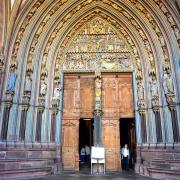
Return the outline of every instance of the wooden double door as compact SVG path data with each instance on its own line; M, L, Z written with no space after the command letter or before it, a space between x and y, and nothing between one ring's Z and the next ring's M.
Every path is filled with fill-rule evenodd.
M128 73L103 73L102 76L102 109L103 113L102 118L102 139L103 145L106 150L106 170L111 171L115 171L119 170L121 166L119 153L120 149L120 133L119 122L120 118L130 118L134 117L133 97L132 82L132 74ZM65 170L79 170L79 128L80 118L93 118L94 104L94 84L95 86L94 78L95 78L94 74L86 73L88 74L64 74L64 88L63 107L62 130L62 158L63 166Z

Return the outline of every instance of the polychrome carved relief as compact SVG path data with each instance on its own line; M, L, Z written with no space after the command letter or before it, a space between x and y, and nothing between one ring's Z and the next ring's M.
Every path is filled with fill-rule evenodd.
M66 54L66 61L63 66L64 71L65 70L121 70L133 70L130 53L123 38L119 37L114 29L110 25L99 18L97 18L88 23L87 23L77 36L73 39L70 45Z

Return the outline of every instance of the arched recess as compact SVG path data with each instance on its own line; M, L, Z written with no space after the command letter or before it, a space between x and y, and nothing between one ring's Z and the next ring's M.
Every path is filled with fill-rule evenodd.
M20 40L18 51L14 60L13 49L16 44L16 40L14 37L9 56L9 62L8 67L17 63L19 64L17 73L18 77L16 84L16 90L10 100L18 104L12 106L10 117L11 121L11 127L9 127L9 137L12 141L11 137L15 132L17 136L20 128L21 114L20 103L26 104L29 109L28 113L26 137L27 142L30 141L35 141L35 134L37 113L40 106L40 111L43 111L43 125L41 131L42 142L46 143L50 142L50 128L51 110L52 105L56 107L57 104L53 104L54 75L60 78L60 73L57 66L55 68L55 60L59 60L62 55L58 52L61 46L66 46L65 41L69 42L71 38L69 34L71 34L71 30L79 23L83 23L82 19L93 12L93 8L97 8L105 19L111 22L115 27L119 29L132 47L132 54L134 54L136 60L143 64L141 68L143 73L140 75L136 72L137 81L140 76L140 82L135 83L136 99L140 106L140 109L136 103L137 116L136 120L137 120L138 143L141 144L140 119L140 110L142 110L147 119L147 126L148 142L153 144L157 143L155 128L155 120L152 108L152 100L149 82L150 79L148 70L146 66L148 63L148 68L153 64L153 70L151 74L156 74L156 81L155 86L158 87L158 91L160 98L156 99L158 103L157 106L161 105L162 101L166 102L165 96L163 96L163 90L161 82L162 78L161 72L163 68L161 61L164 58L161 44L158 40L153 29L145 18L141 19L141 15L130 3L126 4L127 1L122 2L108 1L104 0L95 2L89 1L72 1L61 3L56 7L57 11L48 20L48 5L56 6L51 1L42 7L38 4L34 3L34 10L42 10L42 13L33 13L36 15L30 22L34 25L28 27L25 31L24 36L19 33L23 33L17 29L17 36L23 36ZM162 108L162 114L168 114L167 119L168 126L166 127L162 125L162 130L167 131L166 133L171 134L167 139L163 138L164 143L167 141L173 143L170 112ZM163 28L167 34L163 33L163 37L168 45L168 52L177 55L177 52L169 44L173 43L175 38L169 38L171 33L170 34L169 26ZM46 75L48 91L44 95L40 97L41 75ZM32 86L29 91L25 92L25 77L29 72L32 73ZM4 93L4 99L8 101L6 89L8 82L9 72L7 71ZM45 18L47 18L47 24L43 25L46 30L39 34L38 33ZM139 87L143 89L141 92L145 96L142 102L137 100L140 92ZM47 58L48 64L52 64L49 67L45 64L45 70L42 64L43 58ZM58 126L56 136L58 144L60 136ZM155 15L154 20L161 25L156 15L158 13L153 11ZM29 57L30 57L32 48L34 47L32 63ZM55 38L51 39L58 26L61 27L55 34ZM51 49L47 51L48 57L44 56L49 45ZM173 63L172 56L168 54L172 65ZM150 52L152 52L153 61L149 56ZM20 67L21 61L26 68ZM58 117L58 122L60 122L61 116L60 114ZM135 24L129 21L133 19L135 20ZM38 35L38 41L35 36ZM58 11L57 7L61 7ZM148 46L144 45L148 42ZM148 61L152 60L152 64ZM179 99L177 95L175 99ZM132 13L131 7L134 11ZM63 13L60 11L64 9Z

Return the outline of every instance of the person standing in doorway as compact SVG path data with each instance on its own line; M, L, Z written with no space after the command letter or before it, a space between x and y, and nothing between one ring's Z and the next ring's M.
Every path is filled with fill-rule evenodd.
M123 147L121 152L123 164L123 169L127 171L129 170L129 166L130 152L127 144L126 143L124 147Z
M86 154L85 150L85 146L82 146L80 152L80 157L81 163L84 163L85 161L85 154Z
M87 145L85 145L85 151L86 159L85 157L87 163L88 162L90 161L90 147Z

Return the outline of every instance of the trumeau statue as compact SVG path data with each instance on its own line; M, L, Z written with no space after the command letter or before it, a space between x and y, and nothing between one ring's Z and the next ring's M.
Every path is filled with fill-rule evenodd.
M14 92L15 85L16 79L16 75L14 71L11 71L9 77L9 79L7 89L8 92Z
M100 110L101 108L101 97L102 91L101 93L102 89L101 91L102 86L102 82L101 78L97 76L95 80L95 108L96 110Z

